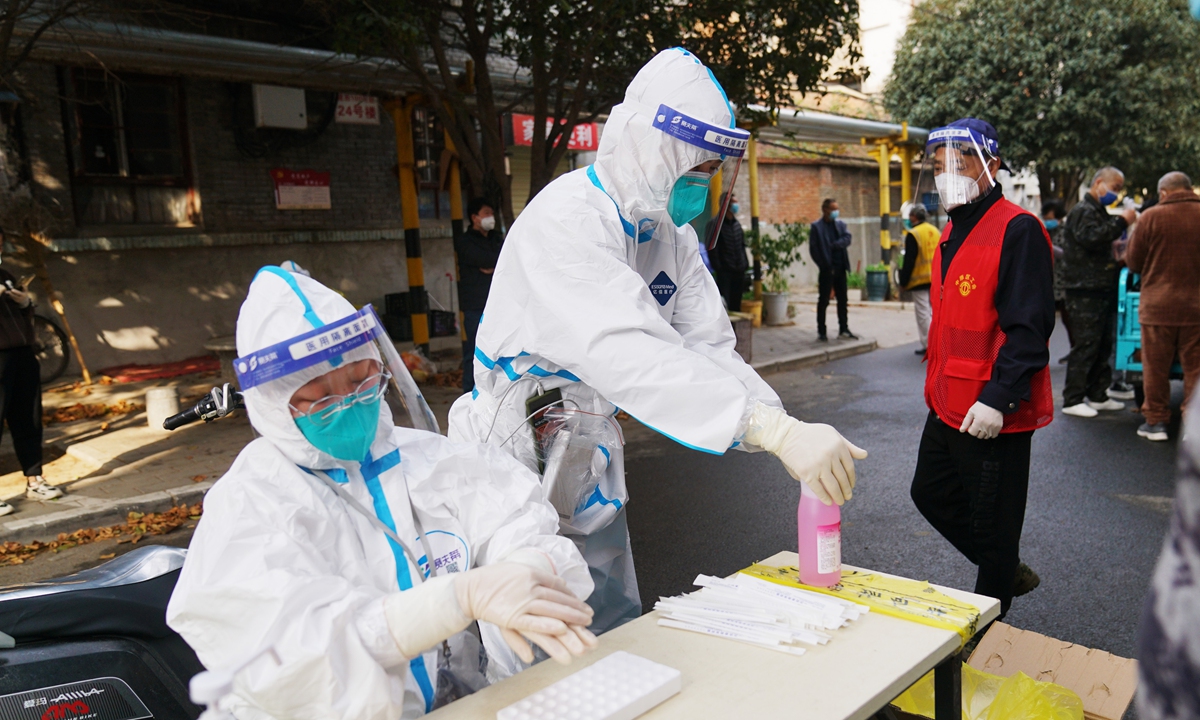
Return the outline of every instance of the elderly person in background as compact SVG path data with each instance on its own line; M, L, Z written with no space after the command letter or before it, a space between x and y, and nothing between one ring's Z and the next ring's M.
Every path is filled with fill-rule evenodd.
M845 223L839 219L839 206L835 199L827 198L821 203L822 217L811 224L809 237L810 255L819 270L818 286L819 292L817 311L818 340L827 341L826 315L831 291L836 295L840 339L857 339L848 326L847 273L851 269L847 250L851 244L852 237Z
M1158 181L1159 203L1143 214L1127 250L1126 262L1131 271L1141 273L1140 319L1145 400L1141 409L1145 422L1138 429L1138 435L1153 441L1168 440L1167 425L1170 419L1170 369L1177 355L1184 369L1184 399L1185 407L1200 374L1200 197L1194 192L1190 178L1182 172L1170 172Z
M904 262L899 274L899 284L912 293L915 314L921 347L914 352L920 355L926 355L928 334L932 316L932 309L930 301L930 288L932 280L931 264L942 233L934 226L927 222L927 213L925 207L915 203L911 208L905 222L907 230L905 240Z
M729 209L723 219L716 247L709 254L719 290L726 303L727 310L731 312L739 312L745 287L745 276L749 265L746 252L743 229L736 216L740 208L736 195L730 192ZM720 206L725 206L726 197L722 194ZM699 245L704 249L704 242Z
M1095 417L1099 411L1123 410L1124 403L1109 398L1108 389L1113 376L1109 360L1113 350L1119 265L1114 256L1113 244L1137 218L1136 210L1128 209L1113 217L1105 208L1114 203L1124 189L1124 174L1115 167L1105 167L1096 172L1086 196L1067 214L1063 230L1063 250L1062 284L1066 294L1065 305L1071 321L1072 341L1063 396L1063 414L1087 418Z

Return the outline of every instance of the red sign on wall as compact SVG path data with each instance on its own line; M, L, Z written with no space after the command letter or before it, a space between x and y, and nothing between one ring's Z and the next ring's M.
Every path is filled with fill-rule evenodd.
M582 123L575 126L568 141L568 149L574 151L596 151L598 147L598 127L596 123ZM512 124L513 144L519 146L532 146L534 126L534 119L532 115L519 114L513 113L512 118ZM548 118L546 122L546 134L548 135L554 121Z
M275 200L277 209L331 209L330 182L330 173L311 170L303 170L297 171L280 168L270 170L274 185Z

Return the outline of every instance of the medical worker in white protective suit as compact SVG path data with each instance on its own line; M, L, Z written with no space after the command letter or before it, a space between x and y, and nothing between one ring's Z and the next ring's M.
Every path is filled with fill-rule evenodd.
M854 486L854 459L867 456L830 426L804 423L787 416L777 395L734 350L735 338L714 280L701 263L696 232L687 224L710 203L710 179L723 163L722 180L731 184L748 143L749 133L733 127L733 113L722 88L704 65L682 48L662 51L640 70L606 123L595 164L555 179L528 204L505 239L478 335L474 367L476 391L453 404L449 437L501 445L528 464L538 457L526 417L545 401L573 410L612 416L619 408L646 425L688 447L719 455L729 449L766 450L780 457L791 476L808 484L822 500L843 503ZM603 447L595 469L603 471L597 487L575 510L558 508L564 531L580 544L597 587L588 602L597 611L592 629L601 632L639 615L641 609L628 538L621 443ZM580 517L600 508L609 512L605 527L579 534Z
M311 278L268 266L253 280L237 321L238 373L250 419L259 435L206 495L204 511L166 616L208 669L231 670L267 647L274 647L279 663L264 655L238 674L228 706L238 718L412 718L483 685L478 635L468 631L475 619L496 624L518 653L532 660L528 637L557 659L568 660L596 643L586 628L592 611L582 601L593 588L584 563L572 542L556 535L557 519L540 492L539 479L509 456L477 444L456 443L436 434L436 423L371 309L356 310L346 300ZM415 426L396 427L394 417Z

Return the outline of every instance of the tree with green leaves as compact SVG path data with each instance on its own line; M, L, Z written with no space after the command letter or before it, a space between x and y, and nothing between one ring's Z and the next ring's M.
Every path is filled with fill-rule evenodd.
M1095 169L1108 164L1123 168L1130 188L1154 188L1158 177L1170 170L1200 172L1200 25L1188 16L1186 0L1136 0L1115 4L1097 4L1083 0L1030 0L1018 3L1001 0L927 0L914 8L914 19L900 43L884 100L893 116L919 126L934 127L968 115L993 123L1000 135L1002 153L1013 168L1035 165L1044 197L1058 196L1072 204Z
M760 116L792 103L794 95L814 89L827 75L838 52L842 71L854 72L859 58L856 0L700 0L683 4L672 0L424 0L308 0L319 4L335 29L338 51L391 58L411 74L453 141L472 192L498 198L505 218L512 221L511 187L504 169L503 114L525 108L532 110L535 128L550 127L547 136L534 132L530 199L548 183L567 151L567 144L577 123L593 121L621 99L635 72L658 51L681 44L704 60L738 107L761 106ZM496 79L516 80L514 92L498 92Z

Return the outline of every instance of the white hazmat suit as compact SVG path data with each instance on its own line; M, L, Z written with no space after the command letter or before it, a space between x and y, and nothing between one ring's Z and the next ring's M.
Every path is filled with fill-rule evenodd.
M543 498L537 477L506 454L475 444L456 443L433 433L395 426L386 404L366 462L345 462L316 449L299 430L288 409L289 398L302 384L333 369L327 361L281 380L247 389L245 399L251 422L261 437L251 442L205 497L205 509L167 613L168 624L182 635L209 669L231 668L264 647L273 645L281 664L262 658L238 675L231 709L240 718L408 718L423 715L433 705L440 645L405 652L388 631L397 625L386 601L428 575L430 561L421 551L418 569L371 520L357 511L307 469L320 469L412 547L420 548L413 513L424 529L439 574L492 565L532 548L544 554L577 597L586 597L593 587L580 555L569 540L556 536L557 517ZM252 283L237 322L237 347L243 356L291 338L356 312L346 300L308 277L281 272L260 274Z
M449 437L501 445L532 467L534 435L526 428L527 399L559 388L565 406L610 416L619 410L689 448L720 455L732 447L752 451L766 449L780 456L792 476L809 483L821 498L825 485L841 483L847 498L854 471L848 444L832 427L802 423L787 416L777 395L735 351L735 338L715 283L700 259L697 236L691 225L675 226L667 207L674 185L686 172L725 155L672 136L663 125L691 118L717 128L733 128L735 118L724 92L709 70L692 53L675 48L661 52L640 70L608 118L594 165L557 178L536 196L513 225L496 268L476 344L474 393L460 398L451 409ZM576 537L597 587L588 601L596 611L592 629L603 632L641 614L622 498L600 498L617 506L610 523L603 529ZM623 461L619 450L611 457L603 487L625 492Z

